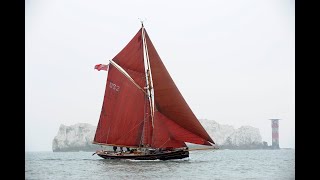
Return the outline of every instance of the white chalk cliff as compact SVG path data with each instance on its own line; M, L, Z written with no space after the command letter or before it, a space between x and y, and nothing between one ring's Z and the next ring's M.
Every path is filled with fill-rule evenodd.
M199 121L213 139L218 147L222 148L239 149L250 149L263 148L261 135L259 129L249 126L243 126L237 129L232 126L228 125L222 125L213 120L200 119ZM69 126L61 125L58 132L57 136L53 140L52 148L54 152L61 151L94 151L100 148L100 146L92 144L96 128L97 127L86 123L79 123L74 125Z
M248 126L241 126L240 128L236 129L232 126L228 125L222 125L213 120L199 119L199 120L202 125L218 146L227 148L246 149L258 148L262 148L263 145L262 140L259 129L254 127Z
M60 126L58 133L55 137L53 141L52 148L54 152L59 151L91 151L95 149L100 146L92 144L93 139L95 134L96 128L95 126L85 123L80 123L73 125L69 126L61 125Z

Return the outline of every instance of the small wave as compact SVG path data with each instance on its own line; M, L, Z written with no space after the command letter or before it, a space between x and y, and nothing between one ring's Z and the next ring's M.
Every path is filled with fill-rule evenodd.
M160 159L152 160L135 160L129 159L125 161L134 162L186 162L190 160L187 158L185 159L178 159L164 160L158 160Z
M39 161L81 161L85 160L83 161L92 160L97 160L95 159L81 159L73 158L69 159L59 158L48 158L46 159L39 159Z
M129 159L124 161L137 162L159 162L162 161L158 159L156 160L137 160Z
M66 159L56 158L49 158L47 159L41 159L39 160L43 160L47 161L46 160L50 161L54 160L52 161L59 160L64 160Z

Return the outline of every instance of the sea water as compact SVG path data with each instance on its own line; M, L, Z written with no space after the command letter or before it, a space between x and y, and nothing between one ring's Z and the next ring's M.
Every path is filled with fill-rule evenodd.
M279 150L213 150L191 151L189 158L179 160L159 161L161 160L151 161L119 160L111 160L103 159L96 155L92 156L93 152L25 152L25 179L60 179L64 180L77 179L105 179L138 179L136 180L145 179L190 179L194 180L201 179L217 179L221 180L226 179L264 179L268 180L275 179L280 180L295 179L295 149L283 149Z

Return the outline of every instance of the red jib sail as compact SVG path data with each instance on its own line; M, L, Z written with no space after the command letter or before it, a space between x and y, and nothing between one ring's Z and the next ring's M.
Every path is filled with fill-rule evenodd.
M145 34L146 44L149 58L154 90L155 111L152 125L152 121L148 98L144 92L136 86L133 82L110 63L104 99L99 121L94 139L94 143L110 145L138 147L136 146L145 145L156 148L175 147L186 147L185 142L206 145L212 145L208 142L214 143L211 138L204 129L193 113L177 88L161 60L148 35L143 27L142 27L129 43L125 47L122 51L113 58L113 61L125 70L138 86L143 87L147 86L146 79L144 60L143 39L142 35Z

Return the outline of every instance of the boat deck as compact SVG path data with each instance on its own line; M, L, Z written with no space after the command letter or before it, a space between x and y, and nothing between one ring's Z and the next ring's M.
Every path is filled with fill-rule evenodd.
M185 150L174 150L172 151L164 151L148 153L149 152L139 152L141 151L135 152L129 152L131 151L125 152L103 151L97 151L96 154L101 157L105 159L125 159L144 160L158 160L156 159L162 160L177 159L181 159L189 157L189 151Z

